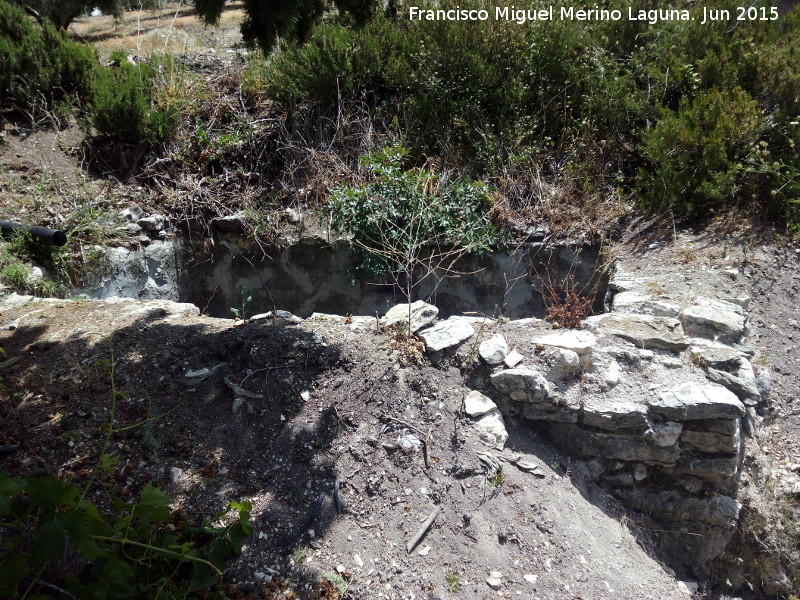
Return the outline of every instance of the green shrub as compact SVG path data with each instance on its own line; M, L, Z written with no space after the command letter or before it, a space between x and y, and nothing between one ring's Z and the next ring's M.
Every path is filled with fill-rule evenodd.
M359 187L340 186L332 189L326 207L332 226L340 231L352 234L352 242L356 250L351 277L387 275L411 303L415 286L428 276L443 277L453 274L456 261L466 253L482 253L501 241L490 220L488 190L484 183L464 180L448 181L442 179L432 168L407 169L402 165L407 151L401 146L393 146L367 156L362 161L369 171L368 182Z
M220 584L226 562L240 552L243 539L249 531L249 503L230 502L226 511L215 516L214 521L237 509L240 515L228 527L196 526L182 520L175 528L170 497L150 483L143 488L136 503L128 503L112 495L114 512L110 517L102 514L73 483L50 476L34 479L14 478L0 469L0 514L4 527L3 547L0 551L0 593L3 597L20 598L38 588L37 599L51 598L52 585L39 585L41 575L49 568L50 574L64 579L58 583L73 597L149 599L158 597L177 598L194 598L197 592ZM66 572L53 568L53 561L63 557L68 548L83 558L72 563L80 565ZM114 469L113 462L106 456L105 468L111 473Z
M694 101L684 101L677 112L665 110L657 124L643 135L641 152L648 163L640 171L642 199L646 206L658 209L673 207L677 213L696 217L706 215L708 210L722 207L730 203L745 171L745 165L755 152L755 145L763 126L761 113L757 104L745 91L737 88L729 92L713 91L701 93Z
M89 97L95 74L99 67L96 52L87 45L71 41L66 35L47 22L42 27L36 24L19 8L0 0L0 65L0 107L19 109L37 116L52 109L60 103L75 98L84 100Z
M101 135L129 142L145 141L151 143L160 143L170 139L176 126L179 112L178 106L174 102L158 103L154 91L154 79L160 69L171 68L171 63L153 58L149 61L132 64L124 53L114 53L111 58L119 63L119 67L102 69L96 79L89 109L90 121Z

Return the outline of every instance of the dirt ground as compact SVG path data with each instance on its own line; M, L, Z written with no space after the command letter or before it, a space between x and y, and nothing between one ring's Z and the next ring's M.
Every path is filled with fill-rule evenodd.
M511 437L503 454L485 447L461 413L465 375L472 365L469 347L439 363L400 367L388 334L341 320L310 320L297 324L268 320L235 326L234 321L187 315L170 303L39 302L2 310L0 327L15 326L0 336L7 357L21 358L5 374L6 395L2 405L3 443L21 447L1 465L14 473L43 469L82 481L96 458L110 414L109 364L114 363L114 385L126 395L117 415L117 428L141 424L113 437L112 455L119 458L120 469L108 485L124 498L133 498L149 480L163 487L189 515L210 515L232 500L253 501L255 530L245 552L226 574L243 592L268 594L266 580L280 577L304 597L325 573L342 573L351 598L686 598L664 566L646 551L648 530L631 524L614 500L591 483L582 483L581 468L530 431L509 421ZM501 479L488 477L477 452L509 458L519 455L538 466L533 474L504 462ZM443 508L427 537L409 554L406 545L436 506ZM410 433L427 442L426 451L401 446ZM187 379L186 373L206 368L214 371L206 379ZM343 514L333 509L334 488L338 480ZM496 591L486 581L495 570L501 573ZM248 390L238 407L232 385ZM312 511L321 493L323 501L316 516Z

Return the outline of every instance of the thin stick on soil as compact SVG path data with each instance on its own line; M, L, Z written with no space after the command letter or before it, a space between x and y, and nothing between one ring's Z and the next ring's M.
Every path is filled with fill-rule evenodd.
M422 525L410 542L407 545L407 552L410 554L413 550L423 538L436 519L442 513L442 506L437 506Z

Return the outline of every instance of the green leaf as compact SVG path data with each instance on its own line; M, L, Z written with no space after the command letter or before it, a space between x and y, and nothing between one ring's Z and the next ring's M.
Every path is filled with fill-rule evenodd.
M36 538L33 545L31 553L31 557L34 563L39 565L44 563L52 558L62 555L65 548L66 534L63 520L63 516L59 513L53 513L53 514L41 520L36 531Z
M171 514L171 510L170 506L172 499L165 492L148 482L142 490L138 504L134 508L135 512L138 516L146 518L152 521L159 522L169 521Z
M28 559L24 554L16 553L8 553L0 558L0 596L5 597L14 598L19 597L17 587L20 581L27 575L29 570Z
M108 454L102 454L97 464L97 467L106 473L109 474L113 473L115 469L118 462L118 457L109 456Z
M78 491L74 484L69 482L52 477L45 477L40 479L32 480L28 483L27 490L33 508L40 508L46 512L55 510L58 506L75 506L78 495Z
M99 524L106 527L97 527L98 521L94 520L91 524L95 527L90 527L86 512L73 509L62 514L61 517L64 529L78 552L90 561L95 561L98 557L106 555L106 551L100 548L94 540L93 535L103 535L108 533L106 524L101 520Z

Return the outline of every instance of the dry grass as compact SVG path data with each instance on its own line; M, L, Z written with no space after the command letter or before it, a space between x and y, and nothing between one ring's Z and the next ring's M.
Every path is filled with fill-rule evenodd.
M126 11L120 20L115 20L112 16L82 17L75 20L68 29L74 36L96 47L103 58L115 51L123 51L133 55L146 57L155 52L177 54L209 49L209 38L224 32L227 39L240 40L238 28L244 16L241 2L235 2L227 5L216 28L210 28L204 25L191 6L183 2L173 2L166 5L164 9L155 11L141 10Z

